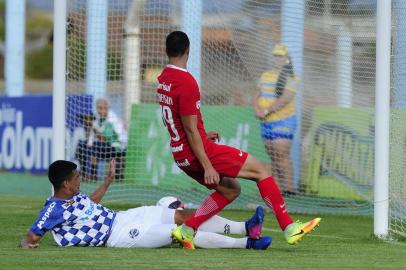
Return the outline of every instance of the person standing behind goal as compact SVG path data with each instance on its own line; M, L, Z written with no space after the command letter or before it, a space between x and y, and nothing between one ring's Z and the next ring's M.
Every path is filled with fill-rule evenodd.
M292 161L290 157L290 152L293 138L296 130L297 122L295 111L295 99L296 89L299 82L298 78L295 76L292 62L290 58L288 48L282 44L276 44L272 52L273 58L273 69L263 72L257 84L259 90L254 98L254 108L257 118L260 119L261 135L267 153L271 160L272 169L277 179L282 186L284 195L295 195L296 191L293 185L293 176Z
M220 211L238 197L241 191L239 182L234 178L238 177L256 182L262 198L267 206L273 209L275 215L288 243L296 244L320 222L321 218L316 218L303 224L299 222L293 222L286 209L285 202L273 177L264 165L251 155L238 149L224 145L219 145L214 142L220 135L216 132L206 132L204 126L200 110L201 105L199 88L195 78L186 70L189 53L189 39L185 32L175 31L166 36L166 52L169 59L169 63L158 77L157 98L160 106L162 118L171 138L170 144L175 162L185 173L209 189L215 190L201 204L194 215L186 220L184 224L176 228L173 232L173 236L183 244L184 248L190 249L194 248L193 238L196 231L201 224ZM257 232L254 228L250 233L250 237L258 237Z

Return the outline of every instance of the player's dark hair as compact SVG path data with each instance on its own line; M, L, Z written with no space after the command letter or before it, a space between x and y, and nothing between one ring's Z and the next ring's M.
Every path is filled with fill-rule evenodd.
M286 85L288 76L293 77L295 76L294 73L292 61L290 57L288 59L288 64L284 65L280 73L279 74L276 86L275 93L278 99L281 95L282 95Z
M173 209L177 209L181 207L182 205L182 201L178 200L177 200L173 202L168 205L168 208Z
M184 55L187 49L189 48L190 44L187 34L181 31L174 31L169 34L166 39L166 52L168 57L176 57Z
M72 162L64 160L57 160L50 165L48 169L48 178L49 180L52 184L55 190L59 190L60 187L63 181L67 180L72 176L72 172L77 168L76 164Z

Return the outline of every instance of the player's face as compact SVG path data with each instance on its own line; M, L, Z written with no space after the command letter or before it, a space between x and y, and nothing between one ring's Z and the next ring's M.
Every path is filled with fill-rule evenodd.
M80 175L78 171L76 170L75 169L72 173L72 177L67 181L67 185L69 192L73 195L79 193L80 189Z

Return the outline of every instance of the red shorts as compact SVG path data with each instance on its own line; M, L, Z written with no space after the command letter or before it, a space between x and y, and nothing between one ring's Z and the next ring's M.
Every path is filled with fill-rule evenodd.
M210 161L215 170L219 173L220 179L224 177L229 177L236 178L249 154L236 148L225 145L221 145L213 143L210 148L210 150L207 154ZM185 172L188 175L209 189L213 189L217 187L217 184L212 184L206 185L204 181L204 170L199 161L196 159L188 164L178 164L179 168Z

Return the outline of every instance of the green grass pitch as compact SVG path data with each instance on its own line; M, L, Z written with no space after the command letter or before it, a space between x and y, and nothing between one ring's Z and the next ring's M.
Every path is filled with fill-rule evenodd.
M19 242L36 217L39 210L43 206L44 199L39 198L12 196L0 196L0 269L150 269L279 269L406 269L406 246L405 242L395 243L387 243L376 239L372 236L373 224L371 218L365 217L343 216L324 216L320 227L306 238L297 246L289 246L285 242L273 216L269 212L266 218L264 234L273 236L274 240L271 248L265 251L243 250L205 250L201 249L193 251L184 250L174 245L170 247L158 249L136 249L94 248L80 248L76 247L66 248L57 247L49 234L43 239L38 249L32 250L23 250L16 247ZM223 211L220 215L237 220L244 220L252 214L246 211ZM107 206L117 210L129 208L131 205L108 204ZM294 218L306 220L311 217L294 215Z

